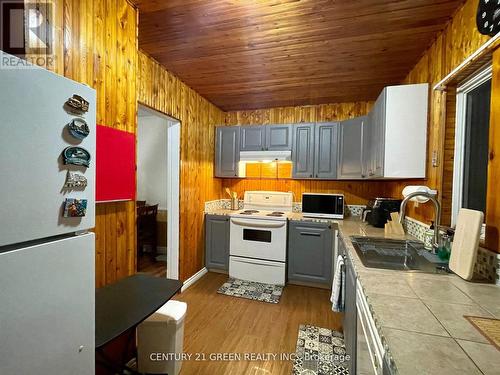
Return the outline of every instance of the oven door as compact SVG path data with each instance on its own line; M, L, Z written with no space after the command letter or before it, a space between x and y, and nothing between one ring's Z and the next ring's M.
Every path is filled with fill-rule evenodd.
M286 221L255 219L231 218L230 227L230 255L251 258L286 262L286 243L287 225Z

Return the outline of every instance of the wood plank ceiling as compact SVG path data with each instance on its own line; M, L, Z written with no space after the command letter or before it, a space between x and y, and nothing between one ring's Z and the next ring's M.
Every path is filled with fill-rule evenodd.
M225 111L260 108L374 100L383 86L400 82L414 65L462 1L458 0L366 0L352 1L330 0L135 0L140 12L139 25L139 47L209 100Z

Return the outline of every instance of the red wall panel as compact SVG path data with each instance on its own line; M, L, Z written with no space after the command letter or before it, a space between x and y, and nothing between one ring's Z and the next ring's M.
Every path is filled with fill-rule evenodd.
M135 134L118 130L105 126L97 125L96 142L96 202L123 200L134 200L136 195L135 160Z

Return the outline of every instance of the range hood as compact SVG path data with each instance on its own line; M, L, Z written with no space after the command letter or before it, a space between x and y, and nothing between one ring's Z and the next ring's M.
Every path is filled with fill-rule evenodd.
M261 161L265 162L280 161L291 161L291 151L240 151L240 162L252 162Z

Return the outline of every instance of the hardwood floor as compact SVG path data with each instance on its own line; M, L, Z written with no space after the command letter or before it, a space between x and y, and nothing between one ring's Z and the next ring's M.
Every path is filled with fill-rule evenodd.
M232 374L236 375L249 374L291 374L292 362L275 360L251 361L244 360L234 361L210 360L211 354L224 353L239 353L243 359L244 353L295 353L298 328L300 324L309 324L342 331L341 314L331 312L330 291L287 284L279 304L272 304L221 295L215 292L226 280L228 275L209 273L185 292L176 296L174 299L186 302L188 306L185 325L184 352L193 357L182 364L181 375L202 374ZM198 353L204 353L206 361L195 360Z
M159 261L153 260L149 254L142 254L138 256L137 263L137 272L142 273L146 273L158 277L166 277L166 273L167 263L163 261Z

